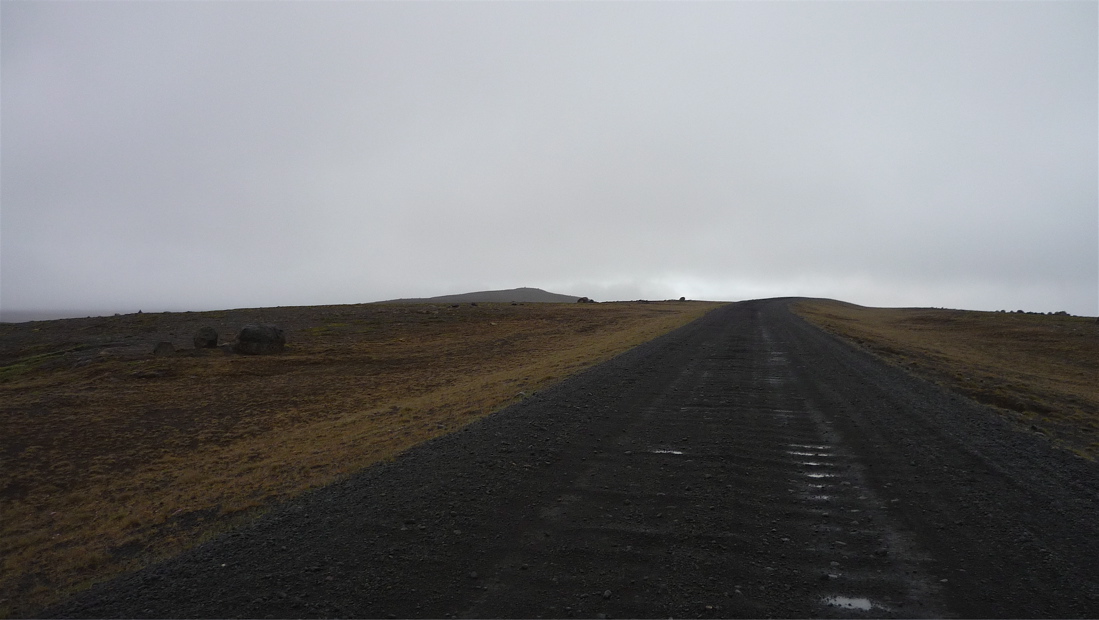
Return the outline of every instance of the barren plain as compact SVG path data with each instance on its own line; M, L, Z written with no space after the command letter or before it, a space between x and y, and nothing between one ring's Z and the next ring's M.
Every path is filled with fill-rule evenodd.
M92 588L40 613L52 617L987 617L1096 617L1099 613L1099 529L1099 465L1005 415L1005 409L982 404L810 324L788 310L796 300L778 299L729 304L456 430L421 443L390 459L288 500L250 522L166 560Z
M699 316L719 305L699 302L591 304L375 304L230 310L217 312L135 314L0 325L0 495L3 517L0 527L0 615L26 615L92 583L170 555L250 519L282 501L385 460L420 442L452 431ZM236 356L217 349L192 350L191 337L200 327L214 327L228 343L245 323L276 323L288 333L287 352L271 356ZM153 357L155 343L172 341L177 355Z

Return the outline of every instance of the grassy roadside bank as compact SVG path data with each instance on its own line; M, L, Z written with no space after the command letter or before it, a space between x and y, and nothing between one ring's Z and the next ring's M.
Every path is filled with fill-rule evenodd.
M0 530L0 615L23 616L90 584L184 549L212 534L259 514L265 507L398 454L416 444L454 430L536 391L695 319L721 304L694 302L590 304L366 305L141 315L0 325L0 498L4 514ZM150 342L186 339L196 325L213 324L225 334L231 322L277 321L287 330L288 350L282 355L253 357L207 352L154 358Z
M984 404L996 406L1025 430L1046 434L1052 441L1088 459L1099 457L1099 326L1093 318L1053 315L986 312L922 308L871 308L830 300L810 300L794 304L793 311L817 325L862 346L878 356Z

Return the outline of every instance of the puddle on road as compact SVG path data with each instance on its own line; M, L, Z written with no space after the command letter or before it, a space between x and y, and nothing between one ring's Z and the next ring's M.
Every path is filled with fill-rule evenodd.
M791 450L787 450L785 453L794 456L824 457L830 456L829 454L823 453L803 451Z
M827 451L832 449L831 445L823 444L802 444L792 443L787 445L792 448L806 450Z
M832 464L824 462L816 461L811 461L805 460L807 461L799 461L798 464L804 466L808 466L823 467L832 466Z
M813 473L805 473L804 476L811 478L834 478L838 475L834 473L822 472L817 472Z
M650 451L653 454L664 454L679 455L683 455L684 453L683 451L668 449L657 449Z
M875 606L868 598L862 597L828 596L823 599L826 604L847 609L855 609L863 611L869 611Z

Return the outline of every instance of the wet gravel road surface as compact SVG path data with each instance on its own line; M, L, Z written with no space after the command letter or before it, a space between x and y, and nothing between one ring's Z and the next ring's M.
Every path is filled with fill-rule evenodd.
M1051 447L1037 434L1012 429L992 411L904 373L809 325L789 312L787 299L736 303L449 436L424 444L399 458L287 504L254 523L160 565L117 579L44 613L56 616L151 617L1098 617L1099 598L1099 467Z

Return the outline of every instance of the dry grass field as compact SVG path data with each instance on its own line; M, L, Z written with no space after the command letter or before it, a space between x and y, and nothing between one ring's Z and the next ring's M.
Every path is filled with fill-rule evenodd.
M0 615L25 615L90 584L176 552L261 513L265 507L394 456L416 444L454 430L534 392L696 318L719 305L697 302L591 304L363 305L149 314L0 325L0 499L3 516L0 526ZM274 356L240 356L213 349L154 358L153 344L166 339L181 349L190 347L190 337L200 326L213 326L226 342L244 322L274 321L287 331L287 351Z
M924 308L902 309L870 308L828 300L815 300L797 303L794 311L827 330L854 341L883 358L985 404L996 406L1027 431L1044 433L1056 443L1092 460L1099 454L1099 326L1094 318L1054 315L984 312Z

